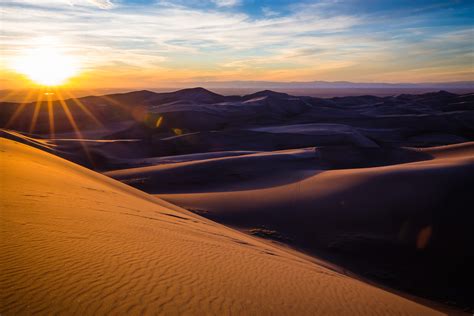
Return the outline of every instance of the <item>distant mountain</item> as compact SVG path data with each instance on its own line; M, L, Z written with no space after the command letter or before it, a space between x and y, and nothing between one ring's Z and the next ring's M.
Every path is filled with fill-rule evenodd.
M158 93L146 90L106 95L106 98L111 99L124 104L133 105L154 105L170 103L179 101L183 102L187 101L207 104L228 101L229 98L205 89L201 87L194 88L188 88L172 92ZM87 99L97 97L95 96L91 97L86 97Z
M158 83L154 86L148 87L144 90L130 92L132 88L112 88L94 89L94 93L86 89L69 91L76 97L84 97L93 94L97 95L118 94L130 95L130 97L145 96L151 93L169 94L168 98L172 99L174 92L169 93L169 91L180 90L180 98L193 98L193 95L207 95L209 102L216 102L216 92L221 95L246 95L267 90L274 90L282 93L323 97L346 96L351 96L368 94L379 96L385 96L404 93L417 94L442 90L460 94L474 92L474 81L443 82L427 83L361 83L342 81L331 82L323 81L299 82L249 81L194 81L192 82L174 82ZM36 100L36 95L29 95L30 90L6 90L0 90L0 100L7 102L32 102ZM215 92L203 91L204 88L213 90ZM196 88L188 89L190 87L203 87L198 90Z
M178 87L184 84L186 85L201 86L211 89L216 88L243 88L266 89L340 89L361 88L365 89L392 88L430 88L439 90L452 88L463 89L474 89L474 81L442 82L410 83L381 83L337 81L333 82L323 81L297 82L285 82L263 81L210 81L204 82L196 81L198 82L176 83L171 85Z

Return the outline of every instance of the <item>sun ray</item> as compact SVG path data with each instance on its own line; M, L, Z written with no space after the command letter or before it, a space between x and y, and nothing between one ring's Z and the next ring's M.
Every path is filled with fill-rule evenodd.
M104 126L96 117L80 100L74 96L72 92L65 90L60 90L66 93L79 108L83 111L100 127L104 127Z
M38 95L34 111L32 119L29 130L30 135L34 131L41 107L42 105L44 88L42 87L41 87L39 92Z
M20 92L17 90L12 90L7 93L7 94L2 97L1 96L0 102L8 102L7 99L9 99L9 98L14 96L18 94Z
M51 95L51 91L46 93L47 99L48 115L49 119L50 133L50 138L53 139L55 138L55 130L54 111L53 104Z
M6 123L5 128L9 128L15 121L24 109L25 107L28 103L29 98L30 98L34 91L35 90L30 90L16 110L10 118L8 122Z
M88 147L87 146L83 136L71 112L69 108L58 89L56 89L55 92L58 96L59 102L63 109L70 123L73 128L80 143L90 163L93 164L92 156L91 155Z

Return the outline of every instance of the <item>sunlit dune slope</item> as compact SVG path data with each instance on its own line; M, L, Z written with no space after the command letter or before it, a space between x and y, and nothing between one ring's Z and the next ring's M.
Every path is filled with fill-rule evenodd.
M271 245L266 244L192 214L117 182L34 148L1 138L1 195L0 282L1 286L0 313L6 315L31 314L128 314L151 313L175 314L179 313L210 314L244 313L249 314L348 314L395 314L428 315L437 313L425 307L336 273Z

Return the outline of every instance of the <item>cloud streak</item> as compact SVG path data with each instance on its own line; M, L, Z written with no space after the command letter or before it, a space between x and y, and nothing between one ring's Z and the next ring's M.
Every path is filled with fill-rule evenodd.
M112 2L109 0L87 0L91 3L94 4L100 8L103 9L110 9L114 6Z
M235 6L241 3L240 2L239 0L212 0L213 3L219 7L230 7Z

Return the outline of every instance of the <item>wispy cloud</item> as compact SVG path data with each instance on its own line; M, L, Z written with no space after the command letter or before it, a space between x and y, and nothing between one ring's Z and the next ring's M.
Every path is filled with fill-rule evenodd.
M49 9L59 9L65 5L74 6L85 6L89 5L100 8L105 9L110 9L115 5L109 0L43 0L39 1L25 0L3 0L0 6L23 5L27 5L38 8Z
M105 9L109 9L113 7L113 3L109 0L87 0L90 2L93 4L94 4L100 8Z
M269 7L262 7L261 10L264 16L267 17L271 17L278 16L279 14L278 12L274 10Z
M240 0L210 0L219 7L230 7L235 6L239 4L240 4Z

